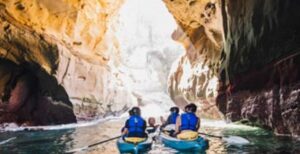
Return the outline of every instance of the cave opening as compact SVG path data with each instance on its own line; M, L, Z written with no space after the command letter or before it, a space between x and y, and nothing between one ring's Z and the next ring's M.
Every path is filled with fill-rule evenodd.
M172 105L182 108L191 101L198 106L198 113L201 119L201 131L215 135L240 136L249 139L251 146L242 147L239 140L231 138L240 144L231 143L227 144L228 140L211 139L209 153L259 153L264 150L273 153L282 153L299 151L299 143L288 137L281 138L274 134L297 137L300 133L299 123L300 79L299 29L300 25L299 15L300 1L292 0L281 0L265 1L257 0L245 1L223 0L60 0L53 1L44 0L0 0L0 141L0 152L9 153L39 152L48 150L55 150L59 153L64 153L75 148L85 147L107 138L120 134L120 130L128 116L128 110L134 106L140 106L142 110L142 117L146 119L165 117ZM90 149L102 153L118 153L115 144L104 144L103 148ZM2 131L26 130L19 133L2 132ZM165 148L159 144L159 154ZM43 140L43 145L35 143Z
M118 20L119 24L116 33L120 45L121 69L131 78L125 81L131 89L133 94L137 99L137 105L145 107L143 114L145 116L164 114L174 104L168 95L168 79L173 63L181 57L179 56L185 54L185 50L181 44L172 39L172 33L177 29L177 24L175 20L164 4L162 0L127 0L120 9Z
M67 102L71 101L74 107L74 112L78 119L87 120L110 116L117 116L126 111L133 106L139 105L145 108L144 116L149 116L155 114L148 111L152 111L157 115L165 114L171 106L176 105L182 108L189 102L194 102L201 106L208 115L217 115L214 103L218 81L210 66L215 64L210 62L210 58L218 59L219 44L216 48L215 42L220 43L219 37L211 41L211 35L216 35L213 31L207 30L201 25L202 21L191 21L185 25L181 24L173 10L166 5L167 1L155 0L151 1L143 0L128 0L123 3L116 3L117 7L109 8L116 12L106 13L104 8L99 10L98 1L95 6L92 2L80 2L81 6L77 8L60 0L65 9L59 7L55 9L43 1L28 4L29 9L20 10L14 7L15 3L7 3L2 9L1 13L3 17L1 27L5 30L1 38L4 51L13 49L13 52L2 52L15 54L10 56L18 58L24 61L35 62L47 72L50 78L55 78L55 85L63 86L63 91L69 95ZM41 14L44 20L38 20L34 17L30 20L21 14L25 12L30 11L34 14ZM212 16L211 12L215 12L215 5L208 4L205 16ZM44 83L45 87L51 88L53 81ZM56 17L57 22L49 23L46 20L52 20ZM28 5L21 2L17 5ZM205 17L206 24L210 20ZM190 23L192 27L190 31L188 26ZM200 5L194 2L193 6ZM26 25L21 24L26 21ZM199 37L201 41L197 41ZM213 108L213 112L209 111Z
M1 112L0 123L16 123L23 126L44 125L62 124L76 122L76 119L72 109L72 105L64 88L58 84L56 79L50 75L36 63L32 62L24 62L16 63L8 59L0 58L1 92Z
M137 100L136 105L146 106L145 111L146 116L155 114L150 112L156 112L155 115L160 115L168 111L169 107L176 105L182 108L189 102L194 102L201 106L201 111L208 114L202 114L209 118L222 118L214 104L217 93L218 80L216 71L212 70L211 63L208 59L210 58L218 60L218 53L220 49L221 35L217 34L211 30L206 30L201 24L202 21L192 21L192 32L187 31L187 25L181 25L175 18L173 10L166 6L167 1L155 0L151 1L143 0L127 0L120 9L118 18L119 24L116 31L117 37L120 43L120 49L122 68L130 78L127 82ZM216 4L209 4L208 9L216 9ZM206 10L206 14L214 15ZM196 41L200 36L201 42ZM220 26L220 22L213 25ZM206 18L208 24L210 19Z

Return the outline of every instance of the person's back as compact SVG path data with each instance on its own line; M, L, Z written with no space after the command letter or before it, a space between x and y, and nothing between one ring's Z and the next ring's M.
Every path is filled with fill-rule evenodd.
M176 124L176 120L179 115L178 113L174 112L172 112L169 116L167 120L167 125L172 124Z
M196 113L189 112L187 113L185 113L181 115L181 122L180 131L188 130L197 131L198 117L194 114Z
M128 135L126 136L131 137L145 137L145 131L146 125L145 127L146 123L144 119L143 119L139 116L133 115L135 116L131 116L128 120L127 126L128 130Z
M167 119L168 120L164 122L162 126L163 127L164 127L171 124L176 124L177 117L179 116L179 108L177 107L172 107L171 109L170 107L170 112L171 112Z
M146 127L146 122L140 115L140 109L138 107L134 107L132 110L132 114L128 120L127 120L125 125L126 131L123 131L127 133L125 135L128 137L145 137L148 135L145 133Z
M200 119L196 116L195 112L197 111L197 107L194 103L187 105L185 108L185 113L178 117L178 118L176 122L176 131L175 133L177 134L183 131L189 130L190 131L198 131L198 130L200 126Z

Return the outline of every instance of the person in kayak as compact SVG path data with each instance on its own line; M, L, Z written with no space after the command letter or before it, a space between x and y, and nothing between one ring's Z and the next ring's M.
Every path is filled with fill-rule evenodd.
M167 119L167 121L164 120L162 116L161 118L162 126L161 125L161 130L162 130L166 133L167 133L172 136L173 135L175 131L175 127L176 121L179 115L179 108L177 107L171 107L170 110L170 114Z
M146 122L141 116L141 111L139 107L133 107L129 113L130 115L129 119L126 121L125 126L122 132L123 135L127 137L139 137L143 138L148 136L147 135L145 132L146 128Z
M170 110L170 114L167 119L167 121L166 121L161 117L162 127L164 127L171 124L176 124L176 120L179 115L179 108L177 107L171 107Z
M147 133L152 133L156 132L156 131L159 126L160 125L156 125L156 121L154 117L149 117L148 120L148 125L149 125L147 129Z
M133 114L133 113L131 109L128 111L129 116L130 118ZM122 127L121 132L122 134L124 130L125 132L125 127L126 126Z
M186 130L193 131L197 132L200 127L200 118L196 116L197 106L193 103L190 104L188 104L185 108L185 113L178 117L176 121L175 132L174 134L176 135L182 132L183 131L188 131Z

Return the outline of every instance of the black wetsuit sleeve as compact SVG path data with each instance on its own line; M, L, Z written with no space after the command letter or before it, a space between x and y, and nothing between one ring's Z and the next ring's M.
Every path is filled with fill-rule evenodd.
M145 132L147 125L147 124L145 120L144 121L143 129Z

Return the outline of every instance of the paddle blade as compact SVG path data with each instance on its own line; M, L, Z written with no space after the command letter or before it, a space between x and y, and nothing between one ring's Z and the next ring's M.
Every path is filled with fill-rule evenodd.
M226 136L228 137L223 137L223 141L224 139L227 143L237 145L245 145L250 143L248 140L242 137L236 136Z

